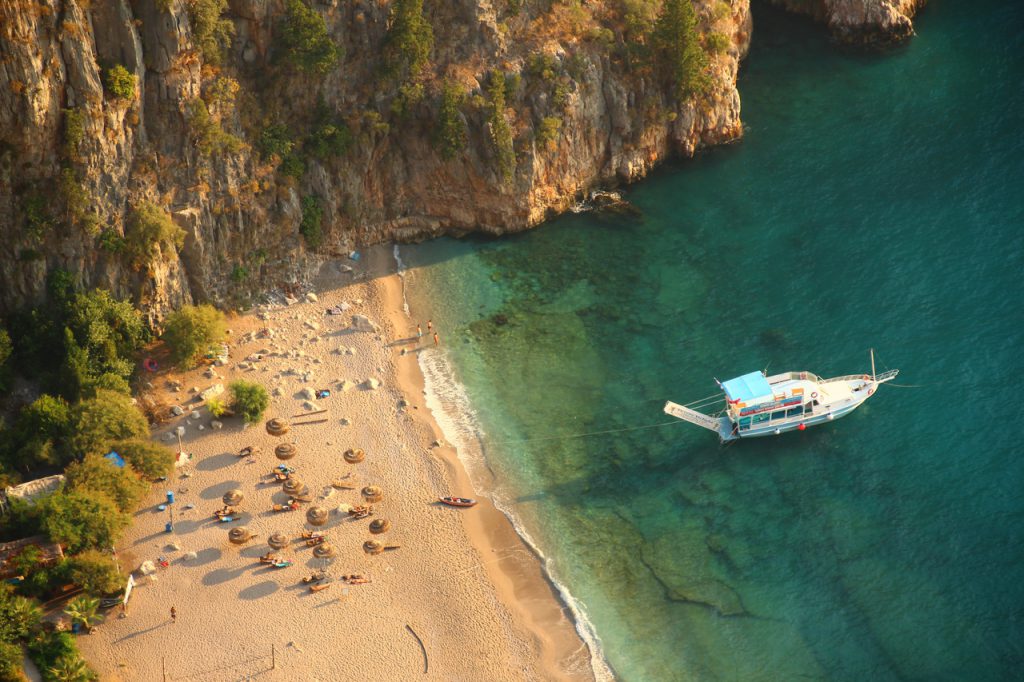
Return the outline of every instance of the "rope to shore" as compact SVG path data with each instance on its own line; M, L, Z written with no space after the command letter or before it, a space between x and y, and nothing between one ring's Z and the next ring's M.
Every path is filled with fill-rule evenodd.
M674 420L665 422L654 424L616 429L589 432L577 434L545 436L532 438L494 441L495 444L516 443L534 442L535 441L580 438L598 435L603 435L633 431L686 423L681 420Z

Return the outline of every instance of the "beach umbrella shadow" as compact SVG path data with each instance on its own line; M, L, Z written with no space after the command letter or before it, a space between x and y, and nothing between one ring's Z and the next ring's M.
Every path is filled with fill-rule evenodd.
M215 586L235 579L242 576L248 569L248 566L240 569L222 568L213 570L205 574L201 580L202 584L208 586Z
M238 597L245 600L256 600L270 595L278 591L279 586L276 582L269 580L264 581L243 589L239 592Z
M208 547L196 552L196 557L185 561L184 564L188 566L196 567L211 563L221 558L223 554L220 549L213 547Z
M240 459L235 453L220 453L218 454L209 456L199 460L195 465L195 469L203 471L215 471L227 467Z
M220 482L208 487L199 493L199 498L206 500L219 500L224 494L230 490L235 489L242 485L238 480L228 480Z

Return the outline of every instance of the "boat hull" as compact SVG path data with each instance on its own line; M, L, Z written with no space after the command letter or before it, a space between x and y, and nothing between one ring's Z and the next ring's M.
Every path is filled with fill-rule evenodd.
M844 417L852 412L864 402L861 401L853 405L844 407L826 414L810 416L801 420L777 425L770 425L762 428L746 430L737 434L730 434L730 437L722 440L733 440L777 435L799 429L801 424L807 427L828 423Z

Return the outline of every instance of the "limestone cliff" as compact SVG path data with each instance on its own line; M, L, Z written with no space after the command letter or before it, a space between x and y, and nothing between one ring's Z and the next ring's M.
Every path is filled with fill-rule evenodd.
M926 0L769 0L794 12L808 15L828 25L833 35L841 42L864 44L887 43L903 41L915 33L912 20L918 10L925 5Z
M345 56L325 74L307 74L281 64L280 36L285 0L230 0L223 14L235 33L218 66L210 61L199 43L195 0L0 0L0 313L44 297L47 272L60 267L72 272L81 284L107 287L158 315L168 307L193 300L229 301L239 291L292 282L314 259L298 232L305 197L315 197L324 230L320 254L340 253L363 244L473 230L504 232L532 227L598 185L638 179L665 157L736 139L742 134L736 73L751 34L748 0L695 1L700 39L716 33L717 49L709 53L707 94L675 101L654 73L640 63L630 44L637 20L653 24L653 17L623 17L625 3L569 0L426 0L422 12L434 35L428 66L415 84L420 90L404 102L398 84L379 75L394 1L307 0ZM166 249L146 264L123 257L131 209L144 200L165 208L186 234L181 250ZM307 154L289 175L261 142L277 121L298 146L324 115L348 137L343 151L325 155ZM434 143L442 83L454 81L465 94L457 113L465 128L465 144L447 159ZM510 172L495 161L492 103L484 88L495 69L507 76L504 112L515 151ZM117 65L136 77L135 89L117 95Z

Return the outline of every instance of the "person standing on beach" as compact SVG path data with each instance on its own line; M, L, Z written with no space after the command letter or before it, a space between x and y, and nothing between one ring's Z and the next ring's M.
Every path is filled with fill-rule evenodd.
M422 328L420 324L417 324L417 331L416 329L418 339L422 337Z
M174 606L172 606L170 610L170 614L172 622L172 623L176 623L176 610Z
M438 332L434 332L433 337L434 345L437 346L439 345L439 337L437 333Z
M428 320L427 325L427 329L428 333L432 332L433 331L432 320Z

